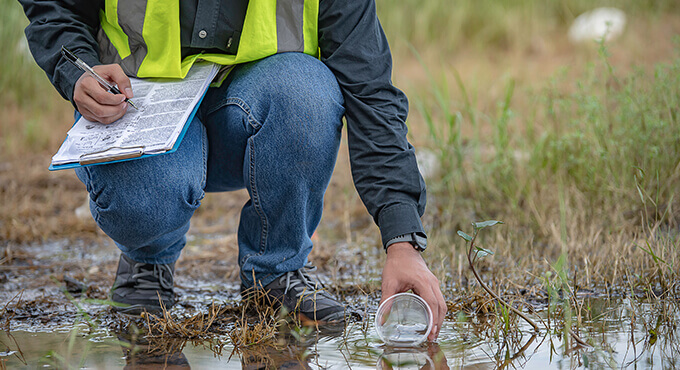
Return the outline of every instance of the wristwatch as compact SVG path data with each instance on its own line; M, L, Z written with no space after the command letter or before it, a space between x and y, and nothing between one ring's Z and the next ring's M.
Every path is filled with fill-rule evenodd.
M402 242L409 242L417 251L421 252L425 250L427 246L427 238L423 233L412 233L401 235L393 238L388 241L385 247L385 251L387 252L387 248L391 245L395 243Z

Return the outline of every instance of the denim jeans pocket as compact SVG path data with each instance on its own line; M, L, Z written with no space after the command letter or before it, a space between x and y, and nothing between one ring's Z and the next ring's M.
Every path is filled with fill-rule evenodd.
M230 106L235 106L239 108L245 115L245 121L248 125L244 125L244 129L248 134L250 136L256 134L262 126L261 122L255 118L250 107L243 99L235 97L226 97L223 101L216 105L212 107L206 112L206 116L210 116L217 113L220 109L225 109Z

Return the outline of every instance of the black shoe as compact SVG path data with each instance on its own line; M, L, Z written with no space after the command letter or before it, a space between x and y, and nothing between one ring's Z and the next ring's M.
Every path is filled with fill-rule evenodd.
M304 324L316 323L333 324L345 322L345 307L325 290L323 284L313 279L309 276L308 272L316 269L309 264L298 270L286 273L264 287L265 292L274 305L278 307L283 306L287 312L297 314Z
M113 311L131 315L139 315L144 311L151 313L159 313L163 311L163 307L168 310L175 304L173 286L174 264L149 264L136 262L121 253L115 280L110 297L112 301L122 305L113 307Z

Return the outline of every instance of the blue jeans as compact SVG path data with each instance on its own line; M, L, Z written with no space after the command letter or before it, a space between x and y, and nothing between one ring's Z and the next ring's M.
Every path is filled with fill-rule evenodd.
M227 191L246 188L251 198L242 208L238 233L239 260L242 288L254 286L253 276L264 286L286 272L301 268L305 264L312 245L311 237L321 218L323 198L335 164L340 138L344 111L342 95L334 75L321 61L300 53L285 53L236 67L221 88L210 88L177 151L173 153L125 162L79 168L76 173L89 192L91 212L99 227L112 238L123 253L135 261L154 264L175 262L184 246L191 217L200 204L205 191Z

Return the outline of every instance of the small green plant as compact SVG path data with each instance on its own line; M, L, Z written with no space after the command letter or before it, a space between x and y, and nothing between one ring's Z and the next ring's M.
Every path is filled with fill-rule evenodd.
M482 288L498 302L506 310L515 314L523 319L533 327L536 333L540 332L539 326L531 319L521 311L516 308L506 301L495 292L488 287L483 281L479 275L475 267L475 263L478 259L494 254L491 250L486 249L476 245L475 244L478 234L481 229L493 226L498 224L502 224L502 221L490 220L491 221L473 222L472 224L474 231L472 236L469 235L462 231L458 230L458 235L469 243L467 258L471 269L476 279ZM571 330L570 326L565 326L565 330L580 346L589 347L591 346L581 339L576 333ZM509 322L509 317L506 317L506 322Z
M472 224L474 231L472 236L469 235L462 231L458 230L458 235L469 243L467 258L468 258L469 265L476 279L482 288L499 303L504 306L507 310L512 312L519 316L532 326L536 333L540 331L539 326L532 320L522 312L511 305L502 298L495 292L490 289L483 281L475 268L475 262L480 258L493 254L493 252L487 249L475 245L478 234L481 229L503 223L502 221L490 220L491 221L473 222Z

